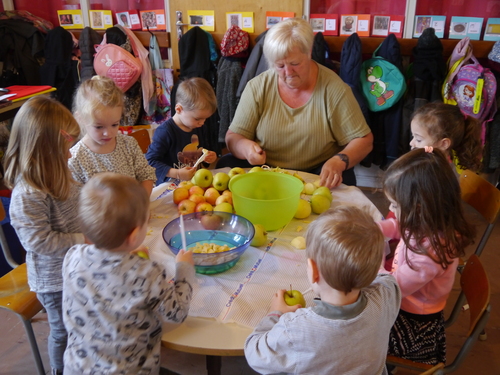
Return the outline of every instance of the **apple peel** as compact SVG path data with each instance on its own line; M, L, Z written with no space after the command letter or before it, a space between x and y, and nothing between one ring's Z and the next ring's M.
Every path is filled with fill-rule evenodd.
M295 237L291 242L291 245L297 249L300 250L302 250L306 248L306 241L304 237L300 236L297 236L299 237Z

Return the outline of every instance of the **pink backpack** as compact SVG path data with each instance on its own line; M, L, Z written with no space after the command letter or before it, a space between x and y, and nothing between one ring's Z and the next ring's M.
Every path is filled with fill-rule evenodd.
M111 78L120 89L125 92L137 81L141 74L142 70L142 64L140 60L118 45L112 44L107 44L105 38L101 45L94 45L97 52L94 58L94 68L97 74ZM135 47L133 52L136 54Z

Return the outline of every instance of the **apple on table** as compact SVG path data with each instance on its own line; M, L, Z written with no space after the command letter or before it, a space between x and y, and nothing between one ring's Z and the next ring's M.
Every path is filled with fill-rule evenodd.
M218 211L230 213L232 214L233 212L233 206L227 202L222 202L214 207L213 211Z
M182 200L187 199L188 199L190 195L189 190L185 187L177 187L173 192L173 200L174 204L178 205Z
M245 174L246 173L244 169L240 167L233 167L228 173L229 177L232 178L237 175L241 174Z
M203 227L207 230L215 230L219 228L222 222L222 218L218 215L214 213L208 213L204 215L203 215L200 220Z
M189 214L195 212L196 204L196 203L188 199L184 199L186 200L182 200L178 205L178 213L182 215Z
M230 178L231 177L227 174L223 172L217 172L213 178L212 184L214 188L221 192L227 189Z
M267 236L268 234L265 228L262 224L253 224L254 226L255 233L251 243L251 246L258 247L262 246L268 243L268 238Z
M212 211L213 211L213 207L210 203L206 202L202 202L198 204L197 204L195 208L195 212Z
M220 196L220 194L218 190L214 187L210 187L205 191L204 196L206 201L212 205L216 205L216 201Z
M207 188L212 184L213 178L212 172L207 169L203 168L196 171L192 179L192 181L195 185L203 188Z

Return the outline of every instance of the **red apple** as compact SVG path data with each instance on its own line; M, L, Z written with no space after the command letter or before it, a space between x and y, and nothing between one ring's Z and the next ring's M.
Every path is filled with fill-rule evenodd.
M189 189L189 193L190 195L197 194L203 196L205 191L204 190L204 189L198 186L193 186Z
M215 205L219 205L221 203L226 202L232 205L232 197L227 195L221 195L216 199L215 204Z
M222 218L218 215L210 213L211 214L206 214L202 216L201 221L202 226L206 229L209 230L215 230L219 228L222 221Z
M211 187L207 189L204 194L205 200L212 205L215 205L216 200L220 195L219 191L215 188L213 187Z
M206 201L205 197L197 194L191 194L188 199L196 203L197 204L201 203L206 202Z
M190 194L188 189L184 187L177 187L173 192L173 202L178 205L181 201L188 198Z
M178 213L182 215L183 215L195 212L196 204L196 203L188 199L183 199L178 205Z
M206 202L202 202L202 203L197 204L195 208L195 212L212 211L213 211L213 207L210 203Z

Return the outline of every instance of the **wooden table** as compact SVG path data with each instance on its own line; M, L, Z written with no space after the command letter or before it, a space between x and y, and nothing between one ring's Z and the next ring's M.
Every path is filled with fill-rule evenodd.
M3 107L0 108L0 121L4 121L14 117L18 111L21 106L29 99L27 98L15 102L11 102L10 105Z
M162 340L162 346L183 352L207 355L207 374L212 375L221 375L221 356L244 356L244 342L252 331L253 327L230 322L224 323L220 321L221 314L218 319L197 316L189 316L182 325L165 325ZM150 255L153 260L165 261L166 257L173 258L161 237L160 227L177 217L176 208L172 201L172 193L165 190L167 185L163 184L153 190L151 209L153 216L152 225L156 227L150 229L150 238L146 238L145 244L150 246ZM298 268L289 280L282 280L276 285L265 285L268 289L257 307L253 300L242 303L253 294L249 292L249 296L243 296L244 291L233 299L231 303L240 303L240 306L251 306L252 312L261 317L267 314L272 295L277 289L285 287L292 281L294 285L299 284L296 275L300 274L301 290L305 290L310 287L305 276L305 252L298 250L294 250L302 257L299 264L302 272L297 272ZM332 207L341 204L349 204L368 209L377 221L383 217L375 206L358 188L342 185L332 191L333 196ZM282 230L269 233L269 237L277 238L275 243L269 247L267 261L272 259L274 252L282 251L289 244L291 238L304 234L308 224L318 216L313 214L307 220L298 220L294 219ZM197 279L202 285L199 291L215 278L224 276L224 278L230 277L224 273L219 275L197 275ZM312 182L319 178L315 175L298 172L307 182ZM193 309L193 304L197 298L207 299L207 293L194 294L190 315ZM264 269L259 269L254 273L261 272L260 277L267 278ZM213 285L209 293L224 293L222 288L214 292ZM213 175L219 171L227 172L229 168L214 170ZM239 277L244 278L248 269L237 272L243 272ZM236 266L243 262L243 258L252 248L250 247ZM305 297L312 303L312 292ZM158 219L154 219L155 212L161 212ZM230 298L234 295L224 295L222 299ZM300 226L304 227L299 234L297 231ZM264 252L261 248L252 251ZM256 280L252 279L247 283L250 284ZM292 248L284 250L292 252Z

